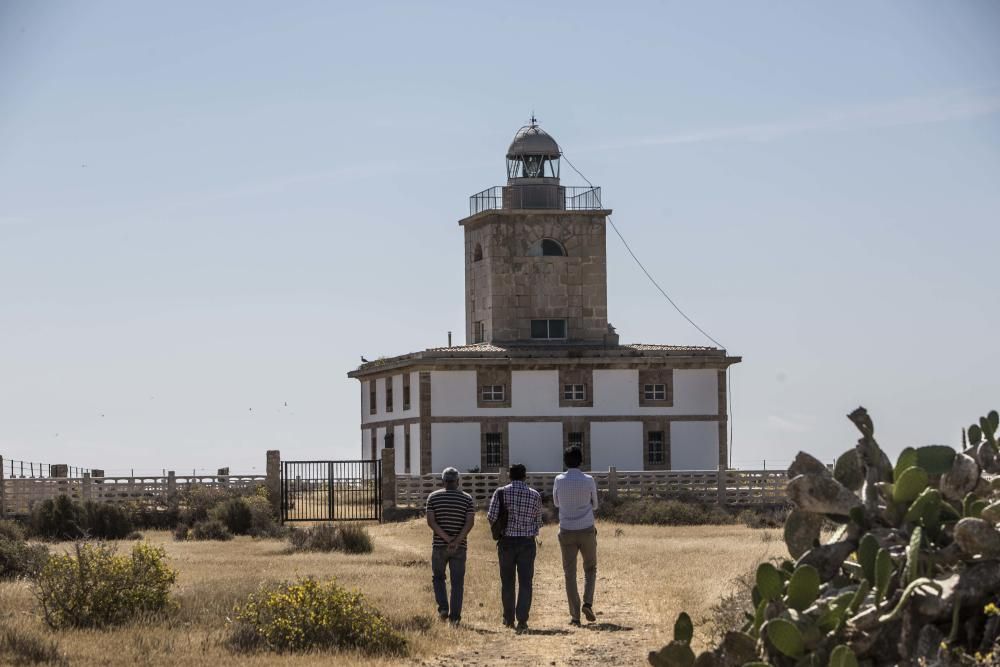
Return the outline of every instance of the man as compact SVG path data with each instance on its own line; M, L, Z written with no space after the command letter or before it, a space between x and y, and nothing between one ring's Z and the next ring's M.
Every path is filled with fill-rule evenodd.
M508 469L511 483L498 489L492 497L487 516L492 525L501 513L500 507L502 502L507 511L507 522L503 535L498 541L498 555L501 583L501 593L503 609L503 622L506 627L513 627L516 617L518 632L526 630L532 598L532 584L536 551L535 540L542 522L541 497L539 493L525 484L526 470L524 464L514 464ZM515 574L518 586L515 602Z
M427 523L433 532L432 555L431 563L433 588L440 618L456 625L460 623L463 599L468 534L474 525L475 511L472 497L459 489L459 471L453 467L446 467L442 473L444 488L433 492L428 497L426 504ZM446 586L445 567L450 571L451 587L450 606Z
M595 590L597 567L597 545L594 512L598 505L596 484L592 476L582 473L579 468L582 462L582 452L579 446L571 446L564 451L564 463L567 470L555 478L553 492L554 505L559 509L559 536L567 595L572 625L580 626L581 603L577 583L577 555L582 554L585 579L582 613L590 623L597 620L592 607Z

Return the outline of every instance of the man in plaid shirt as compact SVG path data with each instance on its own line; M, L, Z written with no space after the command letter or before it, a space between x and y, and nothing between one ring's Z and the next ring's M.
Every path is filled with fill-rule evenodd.
M504 625L512 628L516 617L518 631L526 630L532 598L532 584L536 551L535 539L542 523L541 498L539 493L525 484L526 470L524 464L513 464L509 470L511 483L498 489L491 500L487 516L490 523L495 522L500 512L500 495L507 510L507 525L502 538L498 542L498 552ZM515 604L515 574L518 583L517 596Z

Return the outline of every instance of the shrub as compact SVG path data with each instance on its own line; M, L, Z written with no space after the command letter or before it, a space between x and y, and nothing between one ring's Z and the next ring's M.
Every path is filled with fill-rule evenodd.
M222 522L215 520L207 520L195 523L192 527L189 534L190 539L201 541L206 540L226 541L232 539L233 536Z
M47 539L64 540L78 539L84 535L84 529L83 512L81 506L65 495L60 495L54 498L47 499L33 506L29 521L29 531L34 536Z
M41 607L44 620L52 628L79 627L102 627L121 624L148 614L162 613L171 606L170 589L176 579L176 573L165 564L165 550L142 543L134 545L129 555L119 555L112 545L93 543L77 543L73 554L62 554L51 556L35 582L35 593Z
M357 524L347 524L340 527L340 536L343 547L343 551L354 554L361 553L371 553L374 549L373 541L369 533L365 527Z
M310 577L295 582L262 588L235 610L235 617L230 627L230 645L237 650L264 649L277 652L325 649L355 649L371 654L403 655L406 651L406 640L377 610L370 606L363 594L346 590L332 581L320 583Z
M341 539L340 532L334 524L322 524L303 529L293 529L288 536L292 550L297 551L321 551L326 552L342 550L343 546Z
M16 521L12 520L0 520L0 539L6 539L14 541L24 541L26 538L26 533L22 525Z
M61 651L57 642L50 638L42 636L34 632L27 631L23 628L6 627L0 633L0 659L10 655L11 661L2 660L3 664L32 664L69 665L68 661Z
M114 504L97 503L89 501L83 505L81 516L83 528L87 537L97 539L124 539L134 530L133 525L127 512L122 508Z
M0 579L31 578L37 576L49 558L48 549L43 545L29 545L23 540L14 540L0 537Z
M190 538L191 529L187 524L179 523L175 528L173 532L174 539L178 541L184 541Z
M134 528L129 514L125 509L114 504L97 503L90 501L83 504L77 503L67 496L61 495L36 504L33 508L29 522L30 533L38 538L57 540L73 540L83 538L110 539L124 539Z
M181 508L179 512L179 521L189 525L209 519L209 513L212 508L231 497L231 493L224 488L195 485L182 493L179 501Z
M309 528L292 530L289 536L292 551L321 551L325 552L340 551L347 553L371 553L374 548L373 540L365 527L357 524L346 524L338 526L331 524L320 524Z
M251 512L251 523L250 534L256 537L282 537L288 532L282 525L277 522L273 507L267 497L266 493L255 493L254 495L241 498Z
M950 665L997 664L1000 653L1000 469L1000 413L993 411L968 428L968 446L961 451L944 445L903 448L894 465L874 438L874 425L865 408L859 408L847 416L862 434L856 446L841 454L832 471L816 458L800 451L788 471L787 496L796 505L784 523L784 539L791 559L757 566L752 587L742 595L741 607L748 604L754 610L738 630L728 630L717 647L696 656L690 646L693 630L690 618L682 613L675 623L673 641L647 657L654 666L757 664L764 662L782 667L801 665ZM837 529L823 542L825 522L835 521Z
M235 535L245 535L250 534L253 520L253 515L247 503L241 498L230 498L215 505L209 512L209 517L213 520L220 522L225 525L228 530Z
M719 525L730 524L734 522L732 515L715 506L708 506L672 499L663 499L644 496L642 497L620 497L616 499L606 498L599 506L596 514L600 518L620 523L662 525Z

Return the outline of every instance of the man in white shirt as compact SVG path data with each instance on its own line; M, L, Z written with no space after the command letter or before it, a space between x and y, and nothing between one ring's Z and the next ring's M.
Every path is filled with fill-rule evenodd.
M582 452L579 446L571 446L564 451L564 464L568 470L556 477L553 490L554 505L559 509L560 541L566 589L572 625L580 626L581 611L589 622L597 621L592 607L595 589L597 568L597 547L594 511L598 505L596 484L592 476L582 473L579 468L582 462ZM582 609L577 582L577 554L582 554L585 579Z

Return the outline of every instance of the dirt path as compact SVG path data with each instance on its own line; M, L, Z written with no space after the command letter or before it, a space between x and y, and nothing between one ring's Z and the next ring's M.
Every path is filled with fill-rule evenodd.
M536 563L532 608L527 632L517 633L501 625L498 599L495 607L496 619L475 613L453 632L467 635L456 639L462 647L439 658L425 659L419 664L447 667L457 667L461 665L543 665L560 666L645 664L647 654L651 646L650 627L637 622L622 587L614 588L599 572L595 608L598 617L597 622L575 627L570 625L561 564L551 553L540 553ZM476 567L497 568L495 555L489 554L476 559ZM499 598L499 583L494 594ZM582 591L582 566L580 586Z

